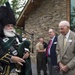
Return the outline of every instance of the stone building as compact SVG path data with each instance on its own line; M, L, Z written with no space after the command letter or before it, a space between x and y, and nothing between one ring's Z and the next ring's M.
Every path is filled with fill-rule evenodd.
M37 37L41 35L45 38L46 41L50 40L49 39L48 32L49 28L54 28L58 34L58 25L61 20L66 20L70 21L70 1L72 0L28 0L27 4L26 5L21 13L21 14L17 21L17 26L25 28L24 29L24 30L29 32L30 33L34 33L34 39L35 41Z

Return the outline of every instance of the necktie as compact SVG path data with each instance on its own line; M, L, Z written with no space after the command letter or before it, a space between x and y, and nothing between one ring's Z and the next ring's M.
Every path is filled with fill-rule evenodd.
M52 42L52 40L50 40L49 43L47 50L46 56L48 56L48 51L50 50Z
M66 45L66 37L64 37L64 49Z

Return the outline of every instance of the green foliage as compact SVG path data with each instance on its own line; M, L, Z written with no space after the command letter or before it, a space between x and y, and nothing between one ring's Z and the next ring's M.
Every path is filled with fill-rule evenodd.
M75 6L73 6L72 9L74 11L71 11L71 19L70 17L71 29L73 31L75 31Z
M13 9L17 20L17 18L18 18L21 12L23 7L25 6L26 0L21 1L23 0L12 0L11 3Z
M2 5L7 1L9 0L0 0L0 5Z
M17 19L17 15L19 15L20 11L18 11L19 9L19 0L12 0L11 3L11 5L14 11L16 19Z
M16 19L18 18L20 14L26 3L26 0L0 0L0 5L2 5L6 2L8 2L6 1L10 2L10 4L14 12Z
M22 35L23 30L22 27L16 27L15 25L16 32L21 35Z

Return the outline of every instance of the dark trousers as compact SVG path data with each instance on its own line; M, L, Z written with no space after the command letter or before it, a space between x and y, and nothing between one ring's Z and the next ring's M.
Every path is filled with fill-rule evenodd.
M25 60L25 62L21 68L21 73L18 75L32 75L31 65L31 61L29 57L28 59Z
M46 61L46 57L44 53L37 53L37 75L41 75L40 71L43 70L44 74L45 75L47 75L47 70Z
M55 66L51 64L51 58L49 57L47 57L48 67L49 75L59 75L59 68L56 64Z

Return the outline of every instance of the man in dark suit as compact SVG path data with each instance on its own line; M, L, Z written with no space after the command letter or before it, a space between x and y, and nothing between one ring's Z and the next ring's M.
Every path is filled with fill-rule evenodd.
M56 75L54 74L58 75L58 66L57 61L56 50L57 38L57 37L54 30L53 29L49 29L49 35L51 39L50 40L48 44L48 46L46 52L47 60L49 72L49 75Z

